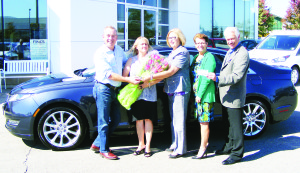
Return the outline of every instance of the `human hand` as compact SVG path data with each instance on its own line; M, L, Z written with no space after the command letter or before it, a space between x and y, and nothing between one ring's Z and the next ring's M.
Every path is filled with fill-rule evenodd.
M214 73L208 73L206 77L209 79L214 80L212 81L216 81L216 74Z
M199 103L201 102L201 98L197 96L196 96L195 100L198 104Z
M149 83L143 82L139 84L139 89L141 90L145 88L149 87Z
M139 84L141 80L140 77L128 77L129 81L127 82L134 84L135 85Z
M148 77L145 77L141 80L145 83L148 83L150 80L150 76L146 76Z

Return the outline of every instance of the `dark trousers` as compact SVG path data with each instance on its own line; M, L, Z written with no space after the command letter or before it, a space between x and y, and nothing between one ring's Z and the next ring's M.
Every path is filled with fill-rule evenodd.
M242 121L242 108L230 108L222 106L222 116L223 122L225 126L225 142L226 142L223 148L223 151L228 152L230 152L230 157L233 159L238 160L242 158L244 153L244 139Z

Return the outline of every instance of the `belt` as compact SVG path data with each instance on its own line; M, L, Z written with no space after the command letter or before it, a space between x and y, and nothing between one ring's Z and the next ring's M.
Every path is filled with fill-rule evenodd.
M182 92L168 93L166 94L169 96L181 96L186 94L189 92L186 92L182 91Z
M111 89L116 90L118 88L107 83L102 83L97 81L97 83L103 84L104 85L110 88Z

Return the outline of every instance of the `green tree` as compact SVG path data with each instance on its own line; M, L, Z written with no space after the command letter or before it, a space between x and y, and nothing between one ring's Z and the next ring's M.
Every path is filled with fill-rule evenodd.
M270 12L269 8L265 5L265 0L259 0L259 8L258 25L258 31L259 37L263 37L267 36L272 29L274 22L274 17Z
M289 30L295 30L300 29L300 0L291 0L290 2L290 6L287 11L286 17L286 21L284 23L284 27Z

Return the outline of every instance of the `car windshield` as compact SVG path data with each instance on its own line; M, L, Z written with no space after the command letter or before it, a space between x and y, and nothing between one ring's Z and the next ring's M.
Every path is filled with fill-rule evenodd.
M298 45L300 40L300 36L286 35L271 35L273 36L269 36L264 42L259 45L257 49L263 49L280 50L291 51L295 50Z

